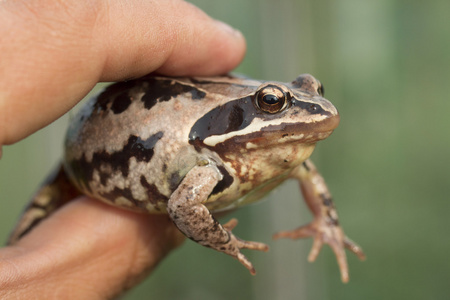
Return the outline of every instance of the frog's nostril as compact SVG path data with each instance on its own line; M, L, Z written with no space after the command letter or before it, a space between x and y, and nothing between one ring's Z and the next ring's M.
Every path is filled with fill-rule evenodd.
M318 105L314 104L311 104L308 106L307 107L308 112L313 113L318 111Z

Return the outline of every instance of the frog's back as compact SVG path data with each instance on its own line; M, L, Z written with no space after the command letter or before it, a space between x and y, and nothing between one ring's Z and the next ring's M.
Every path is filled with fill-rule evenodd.
M201 158L201 154L189 142L189 135L194 124L208 111L231 98L250 94L260 82L249 80L247 85L237 85L244 80L231 77L186 79L148 77L142 79L119 83L109 86L100 94L89 102L77 115L69 128L66 139L65 168L75 185L83 192L94 197L135 210L154 211L164 211L168 198L184 176Z

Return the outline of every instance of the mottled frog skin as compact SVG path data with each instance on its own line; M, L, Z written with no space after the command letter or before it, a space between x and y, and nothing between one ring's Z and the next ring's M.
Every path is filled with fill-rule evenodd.
M230 76L205 78L173 78L148 76L135 80L113 84L84 106L74 119L67 132L63 168L45 183L26 211L10 239L11 244L28 232L41 220L79 192L119 207L146 213L166 213L186 236L200 244L235 257L254 274L254 267L241 252L243 248L266 251L268 247L262 243L240 240L231 231L238 222L234 219L222 226L211 213L232 209L258 200L285 180L291 178L298 180L305 199L315 217L313 222L293 230L279 233L274 238L285 237L295 238L313 236L314 244L309 259L314 261L323 243L328 243L336 253L343 281L348 281L348 270L344 248L348 248L360 257L364 257L362 250L345 236L339 224L337 214L326 185L309 158L317 142L329 136L339 123L339 115L335 107L323 97L322 84L309 74L301 75L290 83L268 82Z

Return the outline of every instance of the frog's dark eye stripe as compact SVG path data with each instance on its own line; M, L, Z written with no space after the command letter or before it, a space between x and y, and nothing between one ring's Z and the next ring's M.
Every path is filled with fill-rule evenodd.
M279 112L283 110L287 107L288 97L285 92L278 87L273 85L269 85L260 89L257 93L255 99L255 103L258 108L262 111L266 113L274 114Z

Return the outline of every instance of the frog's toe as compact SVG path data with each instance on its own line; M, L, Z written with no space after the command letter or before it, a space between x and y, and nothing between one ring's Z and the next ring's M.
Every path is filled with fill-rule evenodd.
M239 238L234 235L231 231L238 223L237 219L231 219L230 221L223 225L224 229L228 232L230 238L228 242L217 249L218 250L236 258L237 260L249 270L252 275L257 274L252 264L245 255L240 252L241 249L246 249L262 251L266 252L270 249L266 244L258 242L250 241L246 241Z
M230 231L234 229L237 225L238 224L238 220L235 218L230 219L225 225L224 223L223 227L227 230Z
M233 235L229 243L230 244L229 251L223 251L230 255L235 257L238 261L248 269L252 275L257 274L251 262L247 259L245 255L240 252L240 249L246 249L262 251L266 252L270 249L266 244L258 242L248 241L242 240L238 238Z
M239 238L239 248L241 249L245 249L256 250L266 252L269 250L269 246L263 243L257 242L240 240Z
M235 228L238 223L237 219L233 218L225 224L223 226L227 231L230 235L230 239L229 243L233 245L239 249L246 249L262 251L267 252L269 249L268 245L259 242L247 241L241 239L235 236L231 231L231 230Z
M283 238L287 238L296 239L300 238L313 237L314 239L313 245L308 257L308 261L313 262L317 257L323 245L324 244L328 244L332 249L335 254L340 270L342 282L348 282L349 278L348 271L348 267L345 249L346 248L356 254L361 260L365 258L365 255L360 247L355 243L345 236L344 232L339 225L325 222L321 222L321 220L316 220L308 224L289 231L281 231L273 236L274 239Z
M239 252L236 257L240 263L246 267L252 275L255 275L256 273L256 271L252 264L246 257L246 256Z
M346 235L344 238L344 242L345 248L349 249L350 251L356 255L357 255L360 260L365 260L366 258L366 256L361 247L349 238Z
M273 239L288 238L294 239L305 238L309 237L314 236L316 232L316 228L313 228L312 223L307 225L299 227L293 230L281 231L273 235Z

